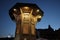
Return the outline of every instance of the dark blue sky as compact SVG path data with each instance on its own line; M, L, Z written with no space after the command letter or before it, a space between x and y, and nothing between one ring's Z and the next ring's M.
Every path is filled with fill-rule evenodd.
M0 0L0 37L2 37L10 35L15 35L14 32L15 34L15 30L16 26L14 22L10 19L9 14L9 9L14 6L17 2L24 3L34 3L38 5L44 12L44 15L42 19L38 24L37 22L36 28L38 28L43 29L48 28L49 23L54 30L56 29L56 31L59 27L60 29L60 0Z

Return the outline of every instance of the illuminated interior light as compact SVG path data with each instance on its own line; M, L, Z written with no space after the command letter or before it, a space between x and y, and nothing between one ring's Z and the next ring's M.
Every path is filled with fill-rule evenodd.
M41 18L41 16L38 16L38 18Z
M37 16L37 18L42 18L42 16Z
M37 9L37 12L39 12L39 9Z
M29 9L29 7L24 7L25 9Z
M29 17L29 13L24 13L24 17L28 18Z
M12 9L15 11L16 11L16 9Z
M30 13L23 13L27 15Z

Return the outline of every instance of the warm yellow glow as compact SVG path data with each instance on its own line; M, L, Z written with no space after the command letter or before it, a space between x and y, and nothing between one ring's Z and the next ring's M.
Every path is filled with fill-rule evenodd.
M39 12L39 9L37 9L37 12Z
M29 7L24 7L25 9L29 9Z
M30 13L23 13L27 15Z
M24 13L24 17L28 18L29 17L29 13Z
M34 22L38 21L36 20L38 19L34 18Z
M35 25L32 24L31 27L31 31L32 35L35 35Z
M43 18L41 16L37 16L37 18Z
M38 16L38 18L41 18L41 16Z
M12 9L15 11L16 11L16 9Z
M23 34L29 34L29 30L28 32L29 28L28 26L30 25L28 24L23 24Z

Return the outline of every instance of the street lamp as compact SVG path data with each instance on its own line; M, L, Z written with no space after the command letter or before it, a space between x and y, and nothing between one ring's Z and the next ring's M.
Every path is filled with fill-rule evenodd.
M12 20L14 20L16 23L16 29L15 36L15 40L36 40L36 35L35 31L36 33L35 28L36 23L40 21L43 16L43 12L36 4L24 3L16 3L16 5L15 5L9 10L9 14Z

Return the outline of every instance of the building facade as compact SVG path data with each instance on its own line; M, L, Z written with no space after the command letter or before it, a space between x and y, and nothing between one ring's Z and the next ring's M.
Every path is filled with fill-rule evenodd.
M14 20L16 23L16 29L15 36L15 40L36 40L36 30L35 29L36 23L40 21L43 15L43 11L35 4L25 3L16 3L16 5L15 5L9 10L9 14L12 20Z

